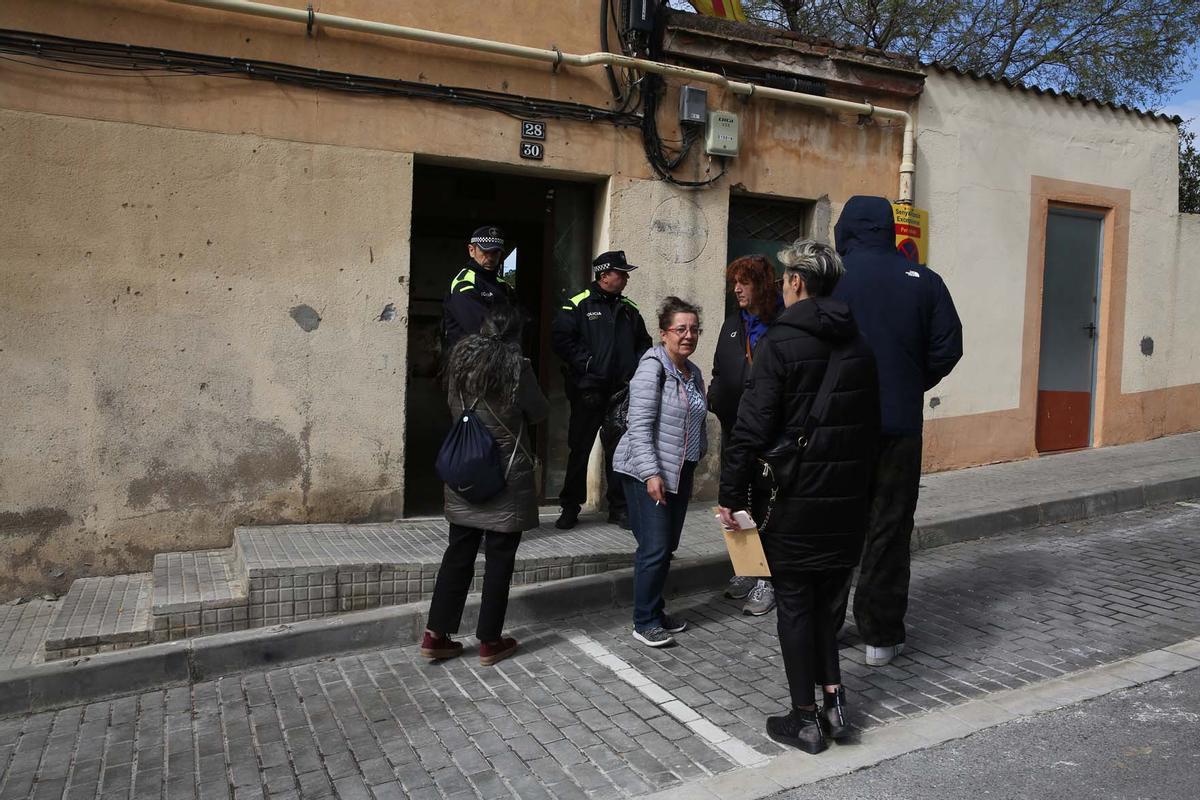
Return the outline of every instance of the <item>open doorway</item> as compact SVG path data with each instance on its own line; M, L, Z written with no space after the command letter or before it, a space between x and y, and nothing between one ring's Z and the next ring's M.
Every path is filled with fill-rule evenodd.
M431 466L449 427L449 413L440 379L440 329L443 299L454 276L467 262L466 245L472 231L483 224L497 225L506 231L506 251L503 267L504 278L514 285L520 304L528 316L522 345L551 404L550 420L534 429L535 448L541 465L536 477L543 501L558 495L566 462L566 433L569 413L560 366L550 347L550 324L563 299L579 291L589 279L595 187L591 184L419 164L414 169L408 355L409 372L406 414L405 515L435 514L442 509L442 486Z
M1035 442L1039 452L1051 452L1090 447L1092 442L1099 328L1099 303L1104 221L1101 213L1071 208L1051 207L1047 215Z

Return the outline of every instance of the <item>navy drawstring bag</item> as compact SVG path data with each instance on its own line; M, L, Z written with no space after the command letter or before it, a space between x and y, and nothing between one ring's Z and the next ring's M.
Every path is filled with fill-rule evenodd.
M479 419L474 411L475 403L468 407L464 403L464 407L440 448L435 464L436 471L440 479L452 490L470 503L481 504L499 494L506 486L506 471L501 464L498 444L488 429Z

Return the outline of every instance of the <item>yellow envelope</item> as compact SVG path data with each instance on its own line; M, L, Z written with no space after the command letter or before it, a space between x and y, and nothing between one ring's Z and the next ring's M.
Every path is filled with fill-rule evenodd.
M757 528L729 531L721 528L735 574L740 576L769 577L770 572Z

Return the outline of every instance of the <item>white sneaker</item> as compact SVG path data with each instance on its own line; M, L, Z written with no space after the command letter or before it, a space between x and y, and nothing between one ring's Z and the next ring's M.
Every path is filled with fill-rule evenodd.
M890 646L878 647L867 645L865 647L865 659L868 666L884 666L890 663L893 659L902 654L905 648L905 642Z

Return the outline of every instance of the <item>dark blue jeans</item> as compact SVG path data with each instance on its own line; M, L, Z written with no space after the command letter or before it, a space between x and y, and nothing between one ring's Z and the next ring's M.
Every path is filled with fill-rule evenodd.
M661 625L664 608L663 592L673 554L677 548L691 495L695 462L685 462L680 479L677 493L667 493L665 505L657 505L649 496L643 482L629 476L621 475L628 506L629 520L638 545L635 555L634 592L634 628L641 632Z

